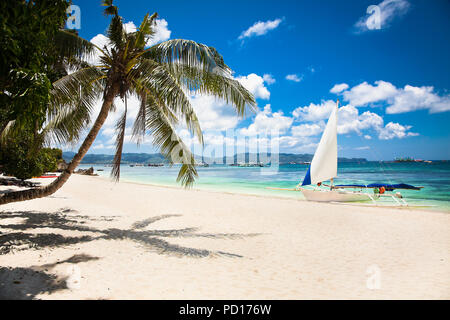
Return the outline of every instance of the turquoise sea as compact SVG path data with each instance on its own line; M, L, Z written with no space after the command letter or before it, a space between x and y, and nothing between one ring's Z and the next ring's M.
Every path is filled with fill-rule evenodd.
M369 162L365 163L340 163L336 183L341 184L355 183L362 184L381 182L396 184L403 183L424 187L421 191L400 190L410 205L433 205L429 209L450 212L450 162L435 162L431 164L421 163L392 163ZM268 168L258 168L232 167L225 165L212 165L198 168L199 177L193 188L246 194L267 195L277 197L286 197L303 199L301 192L283 191L266 189L267 187L288 188L293 188L304 178L308 165L282 165L275 171L267 173ZM149 167L121 165L121 181L134 182L148 184L170 186L179 186L176 181L179 166L167 167ZM111 168L103 165L93 165L83 164L79 168L87 168L92 166L103 171L95 171L101 176L109 177Z

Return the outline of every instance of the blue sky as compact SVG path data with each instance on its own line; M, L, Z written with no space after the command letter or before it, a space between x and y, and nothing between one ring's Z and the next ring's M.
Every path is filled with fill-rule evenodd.
M280 152L313 153L334 101L339 97L342 107L339 114L339 155L349 157L365 157L372 160L391 159L398 156L410 156L428 159L450 159L450 91L450 22L448 18L450 2L445 0L423 1L404 0L336 1L253 1L247 0L222 2L208 1L131 1L115 0L120 14L130 26L138 25L146 13L158 12L160 18L156 42L171 39L182 38L204 43L217 49L234 72L233 76L256 95L259 110L244 120L236 119L230 107L209 97L192 96L192 101L201 121L207 144L220 144L219 134L231 129L251 137L273 127L280 130ZM81 28L78 33L83 37L101 45L109 19L103 16L100 1L74 1L81 8ZM90 152L113 153L114 127L115 115L111 115ZM150 143L144 143L139 149L130 140L125 146L124 152L155 152ZM366 13L369 5L378 5L376 12ZM179 133L189 142L189 138L181 128Z

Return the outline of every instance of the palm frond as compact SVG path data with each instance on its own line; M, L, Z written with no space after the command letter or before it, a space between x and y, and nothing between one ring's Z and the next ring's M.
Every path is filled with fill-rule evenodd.
M183 117L188 130L193 134L197 136L200 142L203 143L203 137L202 132L198 118L188 98L178 82L166 68L165 66L160 65L153 61L148 59L141 59L139 64L132 70L131 75L134 78L138 78L141 84L153 94L153 96L164 102L164 105L169 107L177 117Z
M144 91L139 97L141 102L140 107L133 125L132 134L133 139L135 140L138 146L141 144L145 135L146 127L146 113L147 95Z
M190 92L199 94L212 95L225 101L226 103L234 106L238 115L244 117L247 113L247 105L253 113L256 107L256 102L252 94L238 81L231 77L225 76L220 72L220 73L208 71L202 69L181 64L173 64L167 67L169 71L172 75L182 87Z
M198 175L195 166L195 161L194 157L189 149L178 135L168 119L161 110L158 104L152 96L147 96L146 113L146 129L149 130L152 140L154 146L158 147L161 153L168 159L171 164L178 163L182 164L177 178L177 182L181 182L183 186L190 187L193 183Z
M105 83L104 79L107 77L99 68L93 67L88 67L79 70L64 77L53 83L49 116L52 117L54 111L58 112L58 108L62 107L74 101L78 101L81 93L79 88L84 88L88 94L80 97L91 99L95 95L103 91Z
M146 14L141 24L136 33L135 41L135 45L133 45L137 48L144 48L146 43L148 39L153 37L156 32L153 27L155 23L156 18L158 17L157 13L154 13L153 15L149 17L149 14Z
M115 15L112 19L108 29L107 34L109 41L116 49L117 50L124 47L125 42L125 32L123 26L123 22L121 17L117 15Z
M47 140L56 142L60 144L77 141L82 131L89 125L90 121L91 112L98 97L102 95L106 84L104 73L97 68L92 67L88 67L68 75L55 82L51 94L51 101L47 113L47 123L44 129L48 136Z
M83 58L81 59L73 57L69 59L65 59L63 62L63 66L67 72L68 73L71 71L75 71L86 68L93 67L90 63L84 60Z
M170 122L173 126L178 126L179 122L178 116L174 113L172 109L167 107L164 103L164 101L160 98L158 94L154 89L154 88L143 85L141 79L133 79L133 84L132 88L137 95L141 96L142 94L151 95L160 109L164 114L164 115Z
M14 119L13 121L9 121L5 128L3 130L0 134L0 146L4 144L10 136L14 135L18 129L18 126L16 126L16 122Z
M86 104L83 107L81 103L74 107L69 107L61 111L59 115L50 121L46 123L42 131L45 136L46 144L51 145L49 144L55 143L60 145L70 143L75 144L80 138L84 130L87 129L91 121L92 110L92 106Z
M65 30L60 30L56 33L55 40L55 45L58 51L58 56L68 58L75 57L81 59L91 58L95 52L95 46L91 42L84 39L80 37L76 34L72 32Z
M202 68L207 71L211 71L218 67L226 71L231 74L230 69L224 64L223 59L214 48L190 40L178 39L169 40L156 45L148 49L148 50L143 56L163 64L182 64L194 67Z
M118 14L118 10L116 6L113 5L113 0L103 0L101 5L106 7L104 10L104 15L108 16L109 15L116 15Z

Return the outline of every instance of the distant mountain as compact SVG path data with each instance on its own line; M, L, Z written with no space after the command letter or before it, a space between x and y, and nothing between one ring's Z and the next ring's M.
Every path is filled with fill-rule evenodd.
M244 163L253 162L259 162L266 163L271 162L271 154L261 154L258 158L258 154L241 153L232 157L227 158L223 157L223 161L228 160L226 163L233 163L246 162ZM313 154L299 154L279 153L278 156L278 163L281 164L312 162ZM367 162L367 159L363 158L346 158L342 157L338 158L338 162ZM276 161L276 159L273 160Z
M167 163L168 161L160 154L134 153L123 153L122 158L122 164L139 163ZM113 162L114 155L104 154L86 154L81 163L84 164L108 164ZM71 161L75 154L74 152L63 152L63 159L67 162Z
M197 162L201 162L203 161L209 164L216 163L227 163L229 164L243 162L260 162L267 163L271 161L270 154L261 154L258 158L258 154L243 153L232 156L234 157L213 158L209 157L194 156ZM123 153L122 158L122 163L127 164L163 163L168 163L164 156L160 154L134 153ZM279 163L281 164L298 163L309 162L313 159L313 154L299 154L279 153ZM104 154L87 154L83 159L81 163L84 164L108 164L113 162L114 155ZM345 162L367 162L366 158L339 158L338 161L342 163ZM66 162L71 161L75 154L74 152L63 152L63 157Z

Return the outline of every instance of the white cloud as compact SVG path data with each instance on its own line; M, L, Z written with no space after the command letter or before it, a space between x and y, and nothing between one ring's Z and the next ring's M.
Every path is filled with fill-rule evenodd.
M370 146L361 146L363 147L357 147L353 149L355 150L369 150L370 148Z
M351 105L340 107L338 115L338 134L347 134L353 132L361 135L366 130L372 130L377 133L379 139L384 140L388 140L396 138L402 138L410 136L417 136L419 133L408 132L411 126L407 125L399 125L401 124L391 122L384 126L384 119L379 115L369 111L359 114L357 108ZM371 136L365 134L364 138L370 141Z
M264 84L266 81L264 78L254 73L253 73L246 76L240 76L236 78L243 86L253 94L255 98L268 99L270 98L270 93Z
M281 136L278 138L273 139L273 142L279 144L281 150L283 150L283 148L289 149L295 152L301 152L300 149L304 152L314 152L315 148L317 147L317 143L313 143L303 137L283 136Z
M109 41L108 39L105 35L101 34L97 34L97 35L93 37L90 41L91 42L98 47L103 50L104 48L109 46ZM99 58L101 54L99 50L95 48L95 53L90 57L85 60L91 64L96 65L100 64L100 60Z
M293 118L285 116L281 111L273 113L271 109L271 105L267 104L262 111L258 112L252 124L250 124L248 128L244 128L240 130L241 134L250 136L260 134L265 134L272 131L277 131L281 134L284 134L291 126L293 122Z
M107 149L108 150L113 149L116 147L113 145L106 145L106 146L102 143L98 143L94 144L91 148L93 150L103 150Z
M339 108L338 119L338 134L346 134L352 132L360 134L363 130L372 129L376 129L383 125L383 118L377 114L367 111L361 114L360 115L357 108L351 105L347 105Z
M279 26L282 21L282 19L277 19L270 21L270 20L265 22L259 21L254 24L249 28L241 33L241 34L238 39L241 40L255 36L259 36L264 35L269 31L275 29Z
M202 95L195 95L190 98L193 107L198 117L202 130L216 130L220 131L235 128L239 121L239 119L233 106L227 105L223 100L219 100L212 96Z
M168 28L168 22L164 19L156 19L154 27L155 33L151 38L147 39L146 46L151 46L170 39L171 32ZM110 47L109 41L107 37L103 34L98 34L92 38L91 42L102 49L105 47ZM125 32L129 33L136 32L137 28L133 21L128 22L123 24ZM100 53L97 49L97 51L92 59L88 59L88 62L95 64L97 64L101 61L99 59Z
M323 101L320 105L312 103L308 106L300 107L296 108L293 112L294 117L304 121L314 121L323 120L328 118L330 114L332 109L336 104L336 102L331 100Z
M292 127L291 130L293 136L305 137L312 136L316 136L322 132L325 126L325 124L322 120L322 122L309 124L308 123L295 126Z
M293 153L294 152L301 153L308 153L312 154L316 151L318 144L318 142L299 142L296 147L292 148Z
M417 110L426 109L431 113L436 113L450 111L450 94L440 96L434 92L434 87L430 86L415 87L407 84L404 88L398 88L389 82L381 81L375 81L375 85L364 82L351 88L350 90L344 89L344 91L339 90L345 86L339 85L335 85L331 92L335 93L339 93L343 96L344 100L355 106L365 106L377 103L387 104L386 113L393 114L409 112Z
M274 84L276 81L271 74L264 74L263 76L263 80L269 85Z
M131 21L127 23L125 23L123 24L125 32L128 33L132 33L137 31L137 28L135 24L133 24L135 23Z
M408 10L410 6L409 2L406 0L385 0L380 3L377 6L373 11L368 12L368 15L362 17L356 22L354 26L357 33L365 32L370 30L374 30L385 29L389 27L394 19L397 17L403 16Z
M370 111L366 111L360 114L358 108L350 104L339 107L338 120L338 134L356 133L361 136L364 131L371 130L375 132L381 140L386 140L396 138L402 138L408 136L414 136L418 133L407 132L412 126L402 126L398 124L388 124L385 128L383 118L379 115ZM322 133L317 127L323 127L324 121L327 120L332 110L335 106L335 102L330 99L319 104L312 103L308 106L296 108L293 112L294 118L303 122L302 124L296 127L292 127L292 131L293 135L304 136L311 136ZM368 140L372 137L366 134L364 138Z
M341 83L343 84L338 84L334 85L332 89L330 91L331 93L335 93L336 94L348 89L349 87L349 85L345 83Z
M225 103L225 102L212 96L204 95L193 95L190 99L194 109L199 119L202 130L211 130L222 131L235 128L239 122L239 118L236 114L234 107ZM234 78L238 81L257 98L266 99L270 99L270 93L265 84L265 83L269 84L275 82L272 76L266 73L263 77L253 73L246 76L241 76Z
M146 46L151 46L167 40L170 39L171 33L171 32L168 28L168 22L164 19L156 19L153 28L155 32L152 36L151 38L147 39ZM134 22L130 21L130 22L124 24L124 28L127 33L137 32L137 28Z
M151 46L167 40L171 38L171 32L168 28L168 22L164 19L156 19L154 29L155 29L155 33L147 42L147 46Z
M303 79L303 75L299 76L296 74L290 74L286 76L286 79L292 81L297 82L301 82Z
M379 139L384 140L389 140L395 138L404 138L408 136L417 136L418 134L419 133L407 132L411 127L412 126L404 126L398 123L389 122L383 129L379 131Z
M414 87L407 84L403 89L399 89L397 94L395 95L393 103L385 111L390 114L409 112L421 109L428 109L430 113L436 113L450 111L450 95L440 96L433 92L434 88L432 86Z
M372 103L385 100L391 99L397 92L397 88L389 82L381 81L376 81L374 87L366 82L364 82L354 87L349 90L343 92L344 100L355 106L363 106Z
M90 42L91 42L101 48L102 48L108 45L108 39L105 35L101 34L98 34L92 38Z

